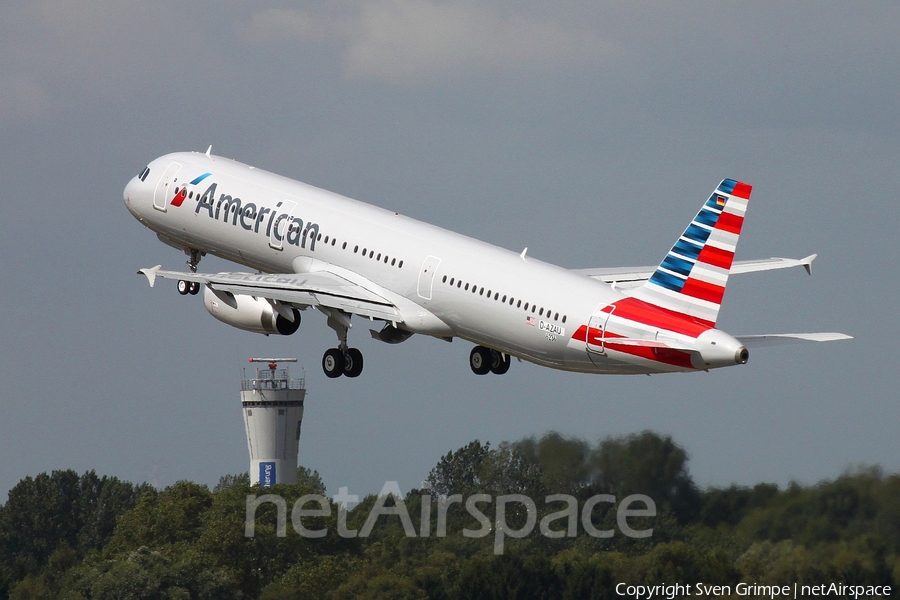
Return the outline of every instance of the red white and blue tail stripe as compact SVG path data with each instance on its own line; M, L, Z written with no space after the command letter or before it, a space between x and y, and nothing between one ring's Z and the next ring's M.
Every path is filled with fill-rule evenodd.
M682 314L710 327L715 325L729 275L752 187L732 179L726 179L720 184L647 282L631 294L635 298L667 310Z

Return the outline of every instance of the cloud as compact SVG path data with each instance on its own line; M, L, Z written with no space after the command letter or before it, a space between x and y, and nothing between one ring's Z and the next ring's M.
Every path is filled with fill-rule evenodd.
M600 37L596 30L579 24L528 12L527 7L517 5L516 11L508 13L486 5L465 0L446 1L426 0L376 0L364 4L354 12L314 14L300 10L271 9L257 14L251 20L249 34L256 43L291 37L302 43L328 41L340 45L345 75L351 78L405 83L486 76L505 71L537 71L590 63L616 55L617 45Z
M253 15L249 24L241 33L245 41L257 45L265 45L277 40L294 39L303 42L318 42L328 38L329 30L335 26L334 22L313 15L303 10L274 8L262 11Z

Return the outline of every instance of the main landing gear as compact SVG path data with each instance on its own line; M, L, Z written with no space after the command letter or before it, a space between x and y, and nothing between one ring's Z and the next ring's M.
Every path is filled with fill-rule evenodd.
M322 364L323 370L327 377L336 378L342 375L353 378L359 376L363 369L363 355L357 348L349 348L347 342L347 336L350 325L350 315L341 311L319 307L328 317L327 323L337 334L339 342L338 347L327 350L323 355Z
M325 352L322 362L323 370L328 378L336 378L342 375L353 378L361 374L363 367L363 357L361 352L355 348L347 348L343 350L340 348L332 348Z
M489 372L500 375L504 374L509 370L511 362L511 356L483 346L475 346L471 351L469 360L472 371L476 374L483 375Z
M190 294L191 295L197 295L200 289L200 284L197 282L190 282L183 280L179 280L177 283L177 289L179 294L184 295Z
M197 295L200 290L200 282L190 282L183 280L179 280L177 283L177 289L179 294L184 295ZM184 251L190 257L186 262L192 273L196 273L198 265L204 253L199 250L191 248Z

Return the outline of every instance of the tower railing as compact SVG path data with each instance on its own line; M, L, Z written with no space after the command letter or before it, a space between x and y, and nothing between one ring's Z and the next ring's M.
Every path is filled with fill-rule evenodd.
M288 369L269 369L257 368L256 378L248 377L244 369L244 375L241 382L241 391L258 390L287 389L297 390L300 389L305 389L305 378L291 378Z

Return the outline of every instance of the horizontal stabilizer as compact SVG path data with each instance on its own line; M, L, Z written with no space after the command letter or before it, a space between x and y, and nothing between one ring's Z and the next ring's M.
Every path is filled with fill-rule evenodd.
M574 272L608 283L619 289L627 289L640 286L654 274L656 266L573 269ZM761 259L733 261L730 271L731 275L782 269L801 266L811 275L811 264L818 254L813 254L801 259L774 257L767 259Z
M853 337L842 333L830 332L820 332L818 333L765 334L763 335L751 335L735 336L739 341L747 347L758 347L775 346L809 341L820 342L853 339Z
M756 272L802 266L808 274L811 274L811 266L818 254L813 254L801 259L794 259L774 257L769 259L760 260L740 261L734 262L730 270L730 274L739 274L752 272Z

